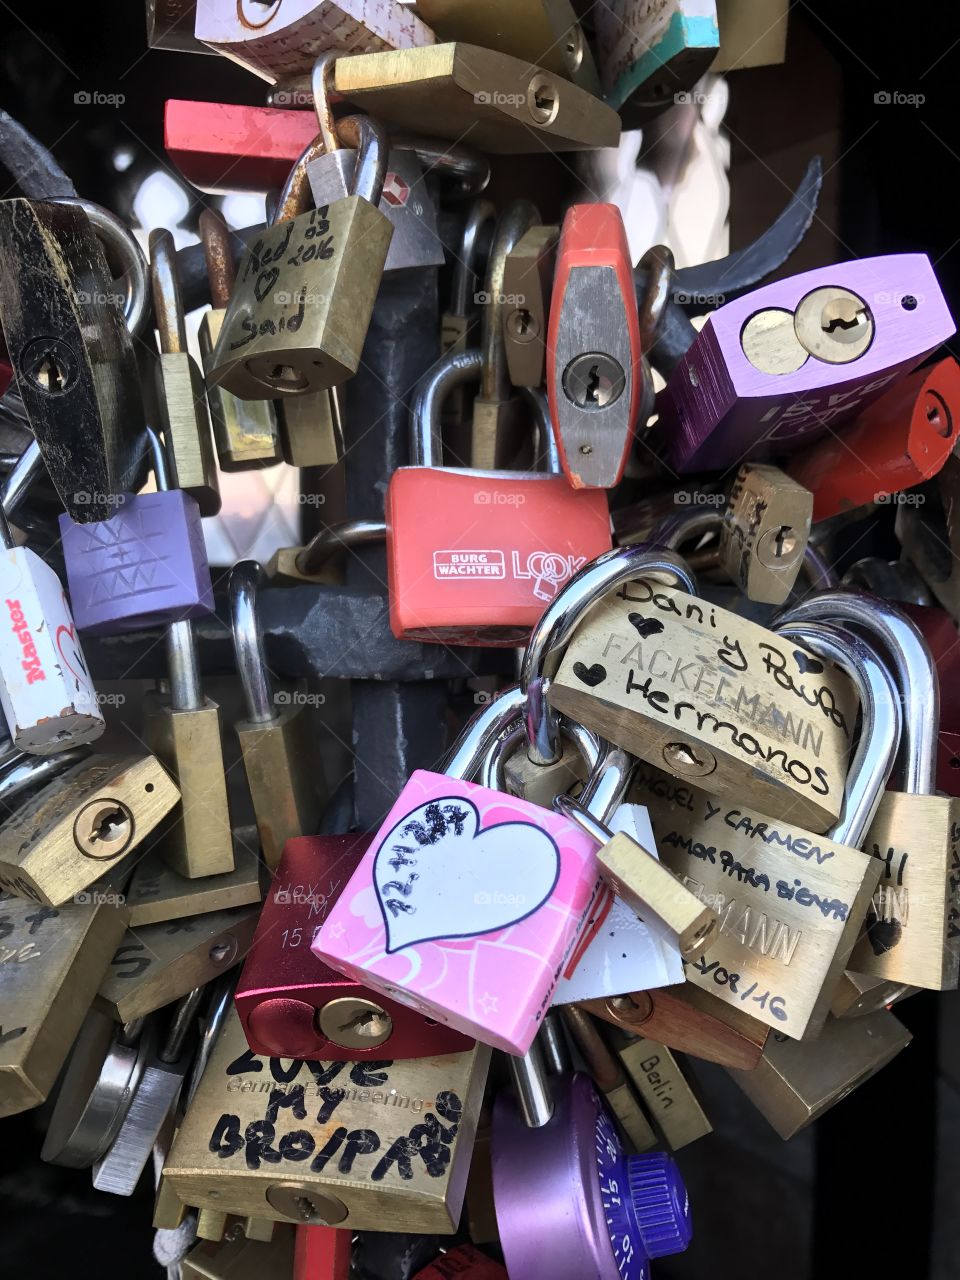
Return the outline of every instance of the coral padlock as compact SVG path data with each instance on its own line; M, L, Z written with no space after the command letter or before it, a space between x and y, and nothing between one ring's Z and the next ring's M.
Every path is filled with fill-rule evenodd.
M440 362L419 387L412 413L411 466L395 470L387 487L386 510L391 629L398 638L490 646L514 646L523 641L559 588L582 566L610 547L610 526L605 493L573 491L563 476L529 472L477 471L441 467L440 414L445 393L455 385L480 376L480 352L455 353ZM544 436L550 429L542 394L529 393Z

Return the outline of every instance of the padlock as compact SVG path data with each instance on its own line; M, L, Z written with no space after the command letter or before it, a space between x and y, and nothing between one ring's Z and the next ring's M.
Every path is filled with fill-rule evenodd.
M618 1059L671 1151L676 1151L713 1132L710 1121L692 1086L686 1078L673 1052L665 1046L640 1037L629 1037L621 1033L614 1033Z
M296 0L291 4L276 3L265 9L257 0L197 0L195 38L271 83L309 70L319 55L330 48L370 51L428 45L435 39L431 29L397 0L334 0Z
M106 519L120 494L138 488L143 469L143 409L131 334L141 325L145 300L143 254L132 234L108 211L78 200L37 202L19 198L0 200L0 272L5 283L0 295L0 323L24 408L53 484L71 517L81 523ZM129 282L128 323L112 279L97 231L123 259Z
M326 390L349 379L357 370L392 235L393 225L377 207L386 174L386 136L372 118L351 116L338 122L339 137L358 148L360 155L355 172L355 193L324 207L304 210L308 199L306 164L318 151L312 143L294 166L277 206L277 218L246 250L206 378L243 399L272 399Z
M289 173L291 165L316 136L316 121L312 111L191 100L167 99L164 104L164 147L168 159L192 185L212 194L241 191L265 192L281 188Z
M236 864L232 871L191 879L182 876L168 866L159 855L151 851L139 859L126 891L126 904L131 928L262 902L264 890L264 869L259 853L259 841L256 828L237 831L235 840Z
M751 1072L730 1071L731 1077L768 1121L782 1139L788 1140L827 1111L877 1072L910 1043L912 1035L893 1015L884 1010L853 1020L829 1018L815 1042L798 1043L779 1033L771 1034L759 1067Z
M419 1270L435 1256L442 1238L435 1234L427 1235L410 1232L369 1231L357 1233L352 1264L352 1280L414 1280Z
M465 4L460 0L415 0L416 14L427 23L441 41L465 41L522 59L539 63L545 70L569 80L593 95L600 96L600 83L592 52L569 0L491 0L481 5Z
M533 63L459 40L417 49L409 48L339 57L335 64L334 91L359 109L381 117L391 130L468 142L486 154L514 154L616 147L621 127L616 112L590 93Z
M0 1116L12 1115L36 1107L46 1099L65 1061L125 927L125 913L117 901L100 901L52 909L2 893L0 897L0 1092Z
M562 476L500 471L474 472L441 467L440 410L447 389L480 373L481 355L476 351L451 355L439 362L419 386L412 413L411 466L397 469L390 478L385 504L391 630L399 639L509 647L523 641L557 591L581 566L609 547L609 518L604 493L573 492ZM542 398L532 397L532 408L543 424L545 415ZM473 507L470 521L462 522L463 509ZM459 513L451 525L451 512Z
M412 1280L508 1280L507 1272L502 1265L469 1243L461 1243L447 1251L443 1251L438 1258L416 1273Z
M936 749L939 727L939 683L933 656L918 628L890 602L865 593L833 592L814 597L815 607L801 603L782 617L786 621L801 621L812 616L853 625L888 650L896 673L903 710L899 788L886 790L861 846L881 865L880 879L866 915L863 932L848 961L849 970L896 983L937 990L957 987L960 969L960 800L936 795Z
M77 629L94 634L115 634L167 624L181 619L208 616L214 612L212 584L198 501L181 489L169 489L166 449L151 427L147 428L158 492L127 496L111 518L91 524L77 524L64 513L59 520L68 583Z
M258 1054L315 1059L332 1056L360 1060L371 1055L396 1060L469 1050L472 1039L399 1003L383 997L324 965L311 953L311 945L332 906L349 881L371 841L371 836L325 836L288 839L267 896L254 939L237 987L235 1002L249 1045Z
M640 127L657 111L674 103L694 103L698 98L691 92L717 56L720 38L715 0L666 0L664 4L652 5L643 0L606 0L593 12L598 70L606 100L619 111L626 128Z
M856 697L847 677L812 654L749 621L695 597L690 598L648 580L611 591L575 631L547 693L551 705L650 763L722 797L731 791L773 817L785 817L821 832L839 815L856 711Z
M642 377L638 309L632 265L621 213L613 204L574 204L568 209L561 229L549 316L546 355L546 376L550 408L564 472L573 487L614 488L621 480L632 443L639 405Z
M146 0L147 41L149 48L210 55L214 52L206 47L194 37L194 28L196 4L194 0Z
M692 1056L721 1065L749 1071L758 1064L770 1029L735 1006L724 1004L720 999L688 982L665 989L625 993L617 996L581 1001L580 1007L629 1035L642 1037Z
M51 567L28 547L16 547L4 512L0 507L0 596L3 600L6 639L0 661L0 702L14 746L31 754L48 755L100 738L106 726L61 583Z
M156 398L173 486L195 498L202 516L217 516L221 505L218 476L212 440L203 378L196 362L187 350L186 327L176 263L174 239L169 231L156 229L150 232L150 273L155 321L159 338L160 353L156 369Z
M293 585L305 582L315 584L344 584L343 566L338 563L343 554L355 548L383 542L386 537L386 525L383 521L355 520L322 528L305 547L282 548L275 552L266 569L267 576L271 581Z
M383 269L384 276L401 270L444 266L444 253L437 229L437 212L426 182L424 171L415 151L393 147L387 155L387 169L377 207L390 222L393 232ZM318 208L329 206L347 197L354 186L358 152L342 146L328 96L331 89L336 52L319 57L312 74L313 101L325 150L309 161L306 167L313 200Z
M344 974L455 1029L509 1053L524 1053L530 1044L598 890L591 842L574 824L546 809L466 781L496 742L503 716L496 702L478 710L451 754L446 773L414 771L313 941L314 955ZM355 915L357 901L376 901L376 917ZM616 779L626 767L626 757L617 751L608 770ZM443 870L449 857L456 857L459 873L452 881ZM597 767L606 774L606 752Z
M143 926L129 931L115 951L97 994L96 1007L123 1023L146 1016L212 980L243 959L250 947L259 914L259 903L247 906Z
M200 1240L183 1259L180 1265L181 1280L292 1280L346 1280L345 1276L320 1270L296 1271L300 1232L316 1229L270 1224L276 1227L269 1242L253 1239L242 1233L218 1242Z
M715 908L720 920L719 931L702 951L686 958L687 979L794 1039L815 1036L826 1018L835 987L857 938L880 875L878 861L858 851L877 809L896 754L900 729L900 709L891 675L865 641L825 623L787 623L776 634L786 641L802 643L819 658L843 664L856 683L861 699L862 728L846 782L841 818L825 836L814 836L791 820L759 814L729 796L710 797L656 777L643 779L639 798L648 803L661 858L692 890Z
M333 1227L313 1225L301 1225L296 1227L295 1255L292 1280L351 1280L352 1234ZM261 1280L261 1275L252 1275L250 1280ZM284 1274L283 1280L290 1280L290 1271Z
M478 288L481 266L489 256L490 240L496 220L495 208L490 201L481 198L473 201L468 209L459 243L454 255L450 301L441 318L440 344L441 356L478 347L479 343L477 310ZM456 384L446 396L441 410L444 427L464 427L469 419L469 405L464 384Z
M180 791L155 757L151 755L98 755L73 765L20 804L0 827L0 885L34 902L56 907L87 900L94 882L118 865L127 864L129 856L179 803Z
M317 466L334 467L344 455L344 439L342 417L342 393L337 387L307 394L291 396L276 402L281 448L283 459L288 465L300 468Z
M546 364L546 346L551 297L560 229L556 226L535 225L529 228L506 256L503 271L503 291L506 301L503 316L503 336L506 362L511 383L518 387L540 387L544 379Z
M657 1144L658 1140L647 1116L617 1060L610 1051L590 1015L573 1004L563 1007L562 1014L563 1022L583 1058L595 1086L602 1094L610 1111L636 1153L652 1150Z
M168 1114L175 1105L192 1058L198 1008L205 995L204 987L198 987L181 998L173 1008L167 1025L158 1028L157 1035L133 1089L133 1098L112 1142L94 1163L92 1181L95 1189L129 1197L135 1190Z
M231 571L229 582L231 626L236 662L246 706L246 717L235 724L266 865L272 870L278 865L285 844L289 837L314 834L326 799L322 765L313 752L314 725L306 707L292 701L290 692L273 691L265 658L257 611L257 594L262 571L257 561L239 561Z
M869 503L888 504L896 494L929 480L940 471L955 448L960 420L960 366L951 356L899 379L852 421L843 432L793 456L788 464L791 476L814 493L814 520L820 521Z
M310 1225L339 1225L347 1230L393 1230L452 1233L459 1220L469 1160L490 1054L480 1043L461 1053L405 1061L309 1062L259 1058L248 1049L238 1017L229 1013L166 1161L164 1179L184 1202L205 1209Z
M556 1280L577 1280L589 1274L603 1280L645 1280L650 1258L683 1252L692 1236L689 1202L678 1167L665 1153L626 1156L611 1118L590 1081L580 1073L547 1080L541 1058L536 1052L510 1060L515 1092L500 1091L493 1108L493 1185L501 1242L510 1280L530 1280L547 1275Z
M679 361L657 401L659 439L671 466L680 473L725 469L748 455L753 459L789 454L846 424L902 375L907 373L951 336L955 327L928 258L922 254L904 254L856 260L810 271L774 282L723 305L711 313L693 343Z
M192 622L187 620L171 623L165 634L170 678L169 693L148 694L144 701L143 740L178 781L183 807L165 831L158 847L168 866L189 879L233 871L235 865L232 830L223 759L219 706L202 693Z
M518 721L511 731L501 736L497 746L487 758L485 766L489 771L489 784L485 778L484 783L544 807L550 807L556 794L581 789L590 770L590 764L599 754L600 740L596 735L564 719L562 725L564 730L562 755L553 768L543 769L529 760L526 751L518 748L526 742L524 725Z
M867 975L846 970L838 983L831 1001L830 1011L834 1018L858 1017L884 1009L888 1009L895 1003L920 990L907 984L900 984Z
M789 6L789 0L716 0L717 21L720 33L720 48L710 70L716 75L734 70L778 64L785 62Z
M784 604L792 590L801 567L808 541L817 496L801 483L770 465L744 463L737 471L722 518L719 552L720 562L726 574L750 600L773 604Z
M219 467L225 472L259 469L281 461L281 455L276 412L271 400L240 400L222 387L212 384L207 387L207 397ZM229 228L218 210L206 209L200 214L199 227L209 279L212 308L201 316L198 338L204 369L209 363L221 331L235 280L236 271Z
M615 833L583 806L566 794L554 798L553 809L576 822L600 847L597 856L597 865L602 881L645 922L655 922L658 927L676 941L681 954L686 956L707 946L717 930L718 921L714 911L681 883L677 877L646 848L623 832Z

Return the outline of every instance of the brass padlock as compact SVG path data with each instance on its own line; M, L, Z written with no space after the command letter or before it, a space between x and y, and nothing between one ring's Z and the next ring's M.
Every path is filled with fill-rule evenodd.
M781 605L787 600L802 565L811 527L814 494L771 465L744 463L740 468L731 488L720 531L720 563L726 574L750 600Z
M243 399L272 399L322 391L346 381L356 373L393 232L392 224L377 207L386 173L387 138L380 126L371 117L348 117L337 123L340 139L360 149L354 173L354 194L329 205L301 212L309 195L305 164L320 150L315 142L298 159L279 201L277 220L252 242L239 267L238 277L208 369L208 379Z
M126 924L126 917L114 894L89 904L70 904L56 909L35 904L4 893L0 895L0 1116L12 1115L37 1106L46 1099L64 1063Z
M615 1045L620 1062L646 1106L670 1149L675 1151L712 1132L712 1126L695 1092L683 1073L673 1052L667 1047L641 1037L629 1037L616 1033Z
M561 1011L562 1019L585 1061L590 1074L622 1130L638 1154L652 1149L657 1145L657 1136L620 1065L607 1046L590 1014L575 1005L567 1005Z
M165 1179L184 1203L223 1213L313 1224L339 1225L348 1230L394 1230L451 1233L459 1220L470 1157L491 1050L480 1044L463 1053L407 1061L311 1062L264 1059L249 1051L237 1013L230 1011L165 1164Z
M236 865L232 871L191 879L181 876L153 851L140 858L126 891L126 904L131 928L168 921L260 902L263 896L265 875L259 852L259 841L256 828L240 828L235 834Z
M139 846L179 802L181 792L154 756L100 756L75 764L20 805L0 828L0 884L21 896L51 907L85 900L92 884Z
M440 343L442 356L452 352L462 352L479 346L477 305L479 296L478 285L480 267L488 255L490 237L495 223L496 215L494 205L486 199L476 199L469 207L455 252L449 305L441 317ZM451 388L443 401L442 421L445 427L463 427L469 420L467 389L462 383ZM467 456L464 448L460 456Z
M266 1242L253 1237L244 1231L239 1231L218 1243L201 1239L182 1260L180 1267L182 1280L289 1280L294 1274L294 1251L296 1232L294 1228L271 1223L270 1227L277 1227Z
M836 987L831 1003L830 1012L835 1017L849 1018L858 1017L890 1007L920 989L904 984L898 984L848 970L842 976Z
M212 384L207 386L207 399L220 469L225 472L240 471L271 466L281 461L281 455L276 410L272 401L264 400L240 400L222 387ZM201 316L198 338L205 373L222 329L236 274L230 231L219 211L209 208L200 213L199 228L207 267L212 307Z
M177 270L174 240L169 230L157 229L149 233L150 271L153 295L154 315L160 342L160 356L156 369L158 410L174 487L183 489L196 500L203 516L217 515L221 505L218 475L212 440L203 378L197 365L187 349L186 328Z
M775 1029L797 1039L816 1034L827 1016L834 989L855 943L880 872L876 861L857 850L878 805L895 755L899 734L899 709L892 678L864 641L828 624L793 624L784 635L805 644L820 657L845 664L861 692L863 727L847 780L843 818L825 837L815 837L791 821L759 814L731 796L713 798L652 771L643 773L637 798L648 804L660 856L719 915L719 930L705 948L685 958L687 979Z
M510 379L514 386L541 387L545 375L547 333L555 260L560 231L559 227L538 225L529 228L506 256L503 274L503 291L506 301L503 316L505 352Z
M815 1042L797 1043L781 1033L771 1034L759 1066L751 1072L730 1071L731 1077L784 1140L791 1138L875 1074L911 1042L912 1034L889 1012L881 1011L850 1020L829 1018Z
M650 763L717 795L733 794L774 817L786 817L819 833L838 817L857 703L848 677L807 650L710 603L645 581L626 584L603 599L575 631L547 695L552 706Z

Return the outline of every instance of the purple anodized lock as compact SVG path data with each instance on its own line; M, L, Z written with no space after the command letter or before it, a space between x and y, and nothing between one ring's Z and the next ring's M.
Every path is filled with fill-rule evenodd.
M69 592L77 629L92 634L121 633L211 614L214 610L211 579L198 504L194 498L180 489L168 490L163 446L149 427L158 492L130 496L110 519L88 524L75 524L67 514L59 516Z
M510 1280L650 1280L649 1259L684 1251L691 1241L692 1229L687 1193L675 1162L665 1153L627 1156L608 1112L585 1074L555 1076L547 1086L553 1109L549 1119L530 1128L528 1101L501 1090L494 1105L492 1136L493 1191L500 1239Z
M771 283L714 310L658 397L659 431L666 458L678 473L725 469L746 460L788 454L849 420L897 378L910 371L956 331L929 259L923 254L901 254L862 259L820 268Z

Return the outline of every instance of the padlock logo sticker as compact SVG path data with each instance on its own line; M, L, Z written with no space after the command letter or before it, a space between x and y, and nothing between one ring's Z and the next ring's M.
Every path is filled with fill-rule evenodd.
M402 816L376 848L374 868L374 883L387 935L387 954L424 942L475 937L504 930L529 917L549 899L560 875L560 855L555 841L542 829L525 822L503 822L481 828L481 815L475 804L457 794L434 799Z

